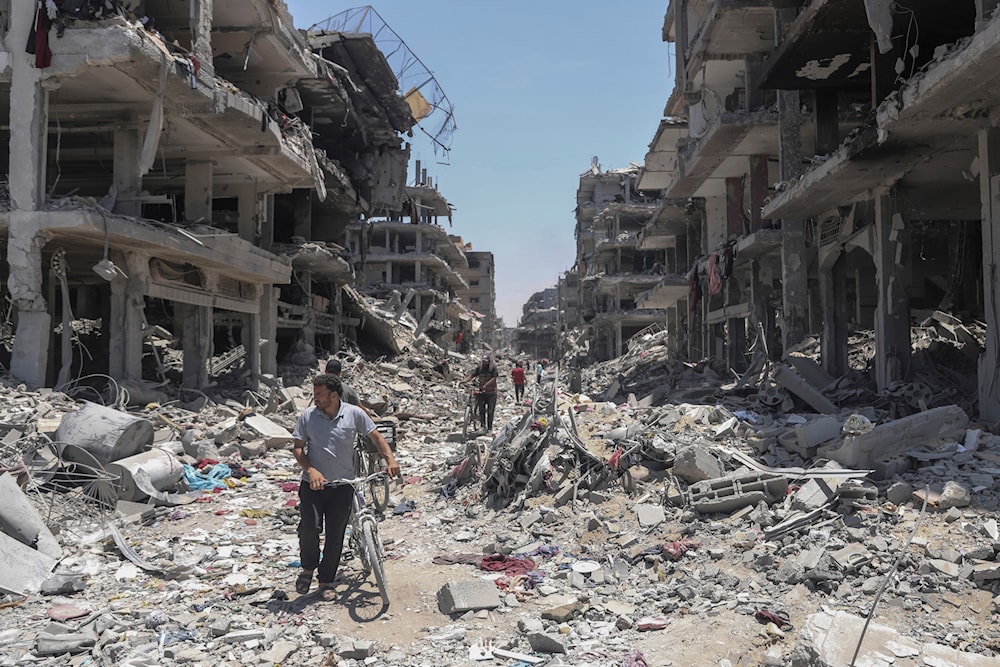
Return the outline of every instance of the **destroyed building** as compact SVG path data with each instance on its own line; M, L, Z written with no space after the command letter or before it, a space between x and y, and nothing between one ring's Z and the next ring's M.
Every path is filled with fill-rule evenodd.
M458 289L457 294L461 304L467 304L470 310L468 314L468 325L478 340L484 342L494 348L501 347L501 341L497 323L496 308L495 264L493 252L472 250L472 243L465 243L458 236L458 244L465 249L468 266L464 268L460 266L458 270L468 285L468 289Z
M991 60L999 27L992 6L970 2L951 7L880 2L735 3L712 0L673 0L667 4L661 37L676 45L675 82L641 169L601 170L597 163L579 179L576 219L577 262L559 283L568 323L588 331L591 359L608 359L625 353L629 338L649 327L666 330L669 349L688 359L719 358L741 374L765 356L776 360L815 333L821 337L821 365L832 378L852 370L868 370L880 392L912 377L912 327L933 313L948 312L960 322L985 321L989 334L980 360L979 401L983 416L1000 417L1000 388L990 381L1000 345L990 296L994 291L991 177ZM875 343L867 360L848 360L850 335L873 330ZM578 280L577 297L568 297Z
M517 328L515 346L517 351L534 359L557 358L559 351L559 339L563 324L560 317L558 288L550 287L532 294L522 308L522 315Z
M183 371L171 379L193 390L207 386L220 358L241 359L253 377L275 372L277 361L299 343L334 351L347 339L379 332L364 296L350 286L370 281L372 271L351 250L348 229L355 220L411 214L423 232L403 239L404 247L423 240L458 266L467 262L432 220L451 214L446 201L426 180L407 187L409 137L419 121L442 109L446 115L433 140L446 143L455 127L449 105L431 76L404 95L392 58L408 51L400 41L386 54L376 41L393 34L369 8L303 31L296 30L283 1L129 3L112 0L66 4L7 3L4 23L6 51L0 75L9 176L1 219L6 261L3 270L12 306L0 360L19 378L35 386L52 386L94 371L127 381L164 380L169 369L161 351L168 344L182 353ZM449 296L465 282L448 266L426 271L429 281L413 305L422 316L442 292ZM423 258L383 278L386 285L414 282Z

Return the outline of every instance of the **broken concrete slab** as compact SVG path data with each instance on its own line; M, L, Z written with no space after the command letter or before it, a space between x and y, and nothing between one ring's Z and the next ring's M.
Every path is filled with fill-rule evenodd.
M799 397L818 412L828 414L834 414L838 411L835 405L818 390L793 371L786 366L778 365L773 372L774 379L792 393Z
M56 560L62 557L62 549L35 507L31 504L14 479L9 473L5 472L0 475L0 530L24 544Z
M941 665L952 665L966 667L1000 667L1000 659L961 651L940 644L923 643L902 635L890 627L872 622L867 627L856 664L887 665L902 659L908 660L908 664ZM799 631L792 661L793 665L805 664L825 667L845 667L851 664L856 646L855 641L844 641L845 637L861 637L866 622L864 618L841 611L824 611L808 616Z
M710 479L722 477L724 471L721 463L713 454L703 447L695 445L678 448L675 456L673 472L676 476L690 483L695 483Z
M483 609L495 609L502 604L495 584L481 579L464 581L455 581L445 584L437 593L438 610L447 615Z
M742 473L700 482L692 485L688 488L688 496L691 507L700 513L732 512L745 507L754 506L761 502L773 503L785 496L788 486L787 478L781 474L761 472Z
M246 417L244 421L245 425L257 433L259 437L263 439L264 443L267 448L272 449L286 446L291 444L293 439L291 433L285 428L281 426L267 417L257 414L253 414Z
M20 595L25 595L39 591L42 583L48 579L57 561L53 558L24 544L0 531L0 563L4 563L0 570L0 591Z
M969 422L967 414L957 405L938 407L876 426L866 433L846 434L840 447L830 450L821 450L821 454L847 467L862 469L872 467L876 461L884 460L922 446L937 444L943 440L964 432Z

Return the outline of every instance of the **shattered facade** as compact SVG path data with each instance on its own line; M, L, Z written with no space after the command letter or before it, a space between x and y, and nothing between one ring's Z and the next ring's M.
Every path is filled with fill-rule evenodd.
M411 215L420 223L451 213L442 197L424 181L406 186L410 145L403 139L418 122L410 105L420 94L404 97L393 69L370 33L296 29L284 3L263 0L159 1L136 3L84 1L69 3L6 2L1 113L9 146L7 194L0 218L7 262L3 268L12 306L2 359L16 376L35 386L52 386L94 371L132 382L166 379L169 370L162 346L177 347L184 359L178 383L195 390L209 385L212 373L240 358L253 378L275 372L277 361L303 344L336 351L346 336L356 339L373 332L363 299L350 285L371 276L368 268L356 273L358 243L352 254L349 226L362 217ZM425 289L448 293L465 284L448 266ZM419 272L414 264L386 280L414 282L404 271ZM466 264L458 248L447 254L447 264ZM444 232L427 235L428 244L448 245ZM430 306L425 290L413 306Z
M551 287L532 294L522 308L522 316L517 327L515 347L521 354L528 355L534 359L557 358L559 353L559 340L563 324L560 316L559 303L559 293L557 287Z
M459 237L459 244L467 248L465 251L468 267L457 269L468 285L468 289L458 289L457 294L462 303L468 306L473 321L478 322L476 338L497 349L501 344L497 323L496 306L495 265L493 253L486 251L473 251L470 244L463 244Z

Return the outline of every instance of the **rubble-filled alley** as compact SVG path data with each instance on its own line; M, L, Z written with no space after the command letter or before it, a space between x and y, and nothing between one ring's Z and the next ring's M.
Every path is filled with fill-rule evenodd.
M345 379L388 418L402 470L381 523L391 602L384 607L372 581L349 559L335 601L295 593L298 466L290 453L290 427L311 398L309 379L321 365L305 351L281 373L301 380L257 393L223 383L186 407L171 396L127 407L120 388L33 392L7 379L4 383L1 493L0 664L231 665L455 665L478 664L617 665L1000 665L994 596L999 578L996 475L1000 475L1000 439L954 404L909 388L876 397L842 385L816 386L809 346L767 373L782 380L781 398L730 377L722 365L677 362L662 331L642 337L620 358L585 368L573 393L554 363L517 403L507 374L502 374L495 432L461 434L464 394L456 382L479 359L409 340L406 353L369 360L356 351L340 353ZM511 368L515 358L497 355L498 367Z

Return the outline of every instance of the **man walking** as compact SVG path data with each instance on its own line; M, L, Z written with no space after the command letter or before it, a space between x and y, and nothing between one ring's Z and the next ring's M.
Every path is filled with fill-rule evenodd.
M482 357L481 364L474 369L462 382L464 384L476 378L478 382L477 405L481 421L487 431L491 431L493 427L493 421L497 398L497 384L498 372L496 367L492 362L491 357L487 354Z
M526 379L525 375L525 371L520 361L518 361L512 370L511 375L515 390L515 401L518 402L523 400Z
M324 600L333 600L335 581L341 558L345 531L352 509L353 486L347 485L327 485L330 480L354 478L353 455L355 439L360 434L369 436L381 456L386 459L388 476L393 477L400 475L400 468L389 445L370 418L359 408L341 399L343 385L333 374L324 373L313 377L314 405L303 411L296 424L293 434L293 454L303 470L299 491L300 517L298 532L302 570L295 581L295 590L300 594L308 594L314 574L318 571L319 590ZM320 554L320 534L325 525L325 543Z

